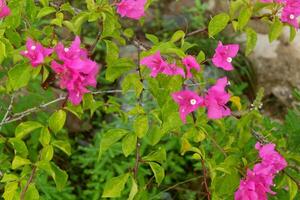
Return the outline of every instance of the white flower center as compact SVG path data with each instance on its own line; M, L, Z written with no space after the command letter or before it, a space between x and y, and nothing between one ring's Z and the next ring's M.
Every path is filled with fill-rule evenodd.
M35 50L36 48L37 47L33 45L32 47L31 45L31 50Z
M28 54L28 51L26 50L23 52L26 54Z
M225 60L227 60L227 62L231 63L232 62L232 58L230 57L229 57Z
M293 20L294 18L295 20L295 15L292 14L288 17Z
M67 52L69 51L69 48L64 48L64 51Z
M194 105L198 102L194 99L191 99L190 102L191 105Z

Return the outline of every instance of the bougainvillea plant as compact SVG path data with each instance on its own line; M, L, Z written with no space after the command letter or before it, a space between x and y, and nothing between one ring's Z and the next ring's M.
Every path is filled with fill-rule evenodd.
M272 136L273 130L262 128L263 118L260 112L262 93L258 94L250 109L247 102L242 102L231 90L229 76L235 69L235 57L242 53L250 54L255 47L257 40L257 33L247 22L260 20L270 27L269 35L270 43L281 35L282 27L290 27L291 42L299 29L300 0L229 0L228 12L220 13L210 19L206 26L188 33L178 29L169 40L163 40L152 34L137 32L136 27L142 27L152 5L158 2L150 0L123 0L119 1L99 0L85 0L85 7L78 7L67 2L63 3L49 0L0 0L0 85L1 100L0 139L1 152L0 167L1 184L4 188L2 196L5 200L22 199L40 199L41 190L36 186L36 179L43 173L53 180L58 191L62 190L68 182L68 170L61 167L54 155L60 151L68 156L72 154L71 144L75 142L70 139L64 126L68 115L72 114L81 120L88 110L91 116L98 111L110 114L123 121L123 125L111 126L101 137L98 155L98 163L113 144L121 143L124 156L128 158L128 170L113 172L106 182L103 191L99 191L103 198L142 199L152 199L144 196L147 191L147 183L152 181L149 174L139 169L144 166L151 171L158 188L168 173L164 168L168 153L162 139L167 136L180 137L182 160L187 156L192 156L194 162L200 164L202 181L199 185L199 190L204 187L203 199L261 200L271 198L278 199L275 191L285 190L288 194L283 199L296 199L299 186L299 182L290 172L289 166L299 164L299 155L288 152L284 138ZM135 93L134 105L126 106L115 102L112 97L100 97L104 94L116 92L120 90L106 91L106 83L120 83L122 94ZM215 53L205 55L203 51L193 54L188 50L194 46L189 40L190 36L211 38L214 42ZM230 44L217 38L226 28L247 36L245 44ZM210 80L204 74L205 68L214 68L226 75ZM121 47L129 44L135 48L136 56L125 57ZM83 33L86 27L93 30L93 41L86 39ZM37 87L41 91L38 98L31 94ZM152 99L151 107L145 103L145 99ZM34 117L37 112L43 113L42 117ZM53 98L45 103L45 97ZM21 101L26 102L24 106L19 106ZM128 194L123 192L129 187Z

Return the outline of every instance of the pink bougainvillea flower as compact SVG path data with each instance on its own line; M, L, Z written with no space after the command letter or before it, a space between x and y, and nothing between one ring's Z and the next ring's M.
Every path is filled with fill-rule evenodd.
M195 92L187 90L183 90L185 91L181 91L173 93L172 96L173 100L179 105L179 109L180 117L184 124L185 122L186 124L186 119L187 115L199 108L200 106L204 106L204 102L202 97L198 96Z
M163 72L168 66L168 64L167 62L163 60L159 51L158 50L155 54L145 57L141 60L140 64L143 65L147 66L151 71L150 77L156 77L158 74L159 73Z
M184 70L176 65L176 63L172 63L174 64L168 64L164 69L162 72L164 74L172 76L173 75L179 75L183 77L184 79L185 75Z
M298 29L299 27L298 17L300 16L300 1L298 0L286 0L286 3L282 11L281 17L281 21L284 22L285 22L293 26Z
M145 14L145 10L144 8L147 1L145 0L121 0L121 2L117 4L117 11L122 17L126 17L137 20L144 16Z
M243 199L252 200L267 200L267 193L272 195L277 194L270 189L273 185L273 180L276 174L287 166L285 159L275 150L275 144L270 144L262 145L258 142L255 146L256 149L259 150L259 155L263 162L255 164L253 171L249 170L247 171L247 175L245 179L240 181L240 185L238 189L235 193L235 200L245 200Z
M30 61L32 66L35 67L43 63L45 58L46 57L50 55L53 51L54 50L43 47L40 43L36 42L29 38L28 37L26 44L26 49L25 51L21 51L21 55L28 58Z
M205 104L208 110L208 118L213 119L217 119L230 115L231 113L230 109L225 104L229 101L230 97L230 96L225 90L226 85L228 84L227 77L223 77L223 78L218 79L216 84L210 88L204 98Z
M1 19L9 15L10 15L11 12L9 7L6 5L6 1L4 0L0 0L0 19Z
M246 179L241 181L240 184L239 188L235 193L235 200L267 200L267 196L266 191L268 190L262 182L261 181L265 178L263 177L258 175L250 170L248 170Z
M81 45L81 41L79 37L77 36L76 35L75 39L70 46L71 47L63 47L65 46L61 43L57 44L57 45L55 48L55 50L57 54L59 59L63 61L72 60L79 58L87 58L87 56L88 54L86 50L81 48L80 45Z
M95 87L97 82L96 78L99 69L98 65L94 62L88 59L84 60L78 59L71 62L66 62L62 65L56 62L57 61L52 61L51 66L53 70L57 73L60 79L60 87L63 89L67 89L69 95L69 99L74 105L78 105L81 101L83 95L90 91L86 87L90 86Z
M69 48L65 48L61 43L57 45L55 49L59 59L63 63L61 64L52 60L51 67L57 74L60 79L60 87L67 90L69 98L72 104L77 105L81 102L84 94L90 91L86 88L89 86L96 87L97 82L96 79L99 69L98 64L88 58L87 51L80 47L80 38L76 37Z
M287 1L285 0L260 0L261 2L266 3L274 3L272 2L279 3L284 3Z
M214 65L227 71L230 71L234 69L231 62L232 62L232 60L237 54L239 49L239 45L238 44L234 44L224 45L219 41L218 47L216 48L215 53L213 57L212 61Z
M275 144L270 144L262 145L259 143L258 142L255 146L256 149L259 150L259 155L262 160L262 163L267 166L272 166L272 173L275 173L282 170L283 169L287 166L287 162L286 161L275 149Z
M197 61L193 56L189 55L187 56L186 57L182 59L182 61L186 68L187 74L187 78L191 78L192 76L191 69L195 69L196 71L200 71L200 66L197 62Z

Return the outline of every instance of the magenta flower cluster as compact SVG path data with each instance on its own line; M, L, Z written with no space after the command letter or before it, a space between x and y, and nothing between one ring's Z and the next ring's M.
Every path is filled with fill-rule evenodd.
M186 117L191 113L195 111L200 107L207 107L208 118L213 119L218 119L230 115L231 113L230 109L226 105L230 99L230 95L226 92L226 87L228 84L227 76L222 78L218 79L215 85L211 87L203 97L199 96L196 92L185 89L184 91L175 92L171 95L173 99L179 106L179 112L181 120L186 124ZM189 79L193 77L191 69L193 69L197 72L201 71L201 66L197 62L196 58L190 55L188 55L182 59L182 64L186 70L176 65L176 62L172 63L168 63L165 59L163 59L159 51L158 51L152 55L143 58L139 64L144 65L151 70L150 76L155 77L160 73L170 76L179 75L183 77ZM215 66L223 69L227 71L233 70L233 67L231 63L233 59L237 54L239 49L239 45L235 44L223 45L220 41L215 51L212 61Z
M240 185L238 189L235 193L235 200L267 200L267 195L268 193L272 195L277 194L271 190L271 187L274 186L273 180L277 174L287 166L287 162L275 149L275 144L270 143L270 144L263 145L258 143L254 146L259 152L259 156L262 162L255 164L253 170L247 170L247 175L245 179L241 180Z
M126 17L137 20L144 16L145 14L145 5L147 2L147 0L121 0L121 2L117 4L117 13L119 13L122 17Z
M54 49L50 49L43 47L40 43L36 42L29 38L26 43L26 51L21 51L21 55L22 55L30 60L32 66L36 67L44 63L46 57L50 56L54 51L56 52L58 59L57 61L53 60L51 63L51 67L57 75L60 80L60 87L63 89L67 89L68 93L68 97L72 104L77 105L81 102L84 94L90 91L86 88L89 86L96 87L97 82L96 79L99 69L99 67L97 63L89 59L87 50L80 47L81 43L80 38L77 36L73 42L70 47L66 47L60 42Z
M4 0L0 0L0 19L1 19L9 15L10 15L11 12L9 8L6 4L6 1Z
M283 6L283 7L281 15L281 21L289 24L293 26L297 29L299 28L299 23L298 19L300 15L300 0L275 0L275 3L282 4ZM274 1L272 0L261 0L261 2L267 3L271 3Z

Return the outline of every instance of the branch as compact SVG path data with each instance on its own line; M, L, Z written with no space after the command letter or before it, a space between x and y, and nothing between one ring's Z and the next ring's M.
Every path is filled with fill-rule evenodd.
M205 166L205 161L200 154L201 158L201 162L203 170L203 174L205 189L207 193L207 199L209 200L211 199L210 195L211 196L208 186L207 179L207 170Z
M4 116L0 124L0 130L1 130L3 123L6 121L9 114L12 110L12 106L14 101L14 94L12 94L10 101L10 103L5 114L4 115Z
M36 173L37 168L35 165L32 169L31 175L30 176L24 188L21 193L20 198L20 200L24 200L26 192L27 191L29 186L33 180L34 177Z
M145 50L143 46L140 45L138 41L134 40L133 43L137 48L138 57L137 62L137 67L136 69L138 73L140 80L140 81L143 85L144 80L142 76L141 68L140 63L140 58L141 50ZM137 180L138 171L140 159L140 150L141 144L139 139L137 139L136 146L136 154L135 163L133 171L135 180ZM139 105L142 106L142 100L144 88L144 86L138 99L138 101Z
M186 37L189 37L197 34L204 33L208 33L208 27L203 27L205 28L200 28L196 30L186 34ZM259 20L265 17L267 17L271 20L273 17L273 15L271 14L263 14L265 15L258 16L254 16L249 19L252 20ZM233 20L234 21L235 21L238 19L234 19L230 21L229 21L227 25L231 24Z

